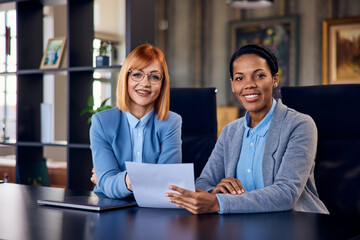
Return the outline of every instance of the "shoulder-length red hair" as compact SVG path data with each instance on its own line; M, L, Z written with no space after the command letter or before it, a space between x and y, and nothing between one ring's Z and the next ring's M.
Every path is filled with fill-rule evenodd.
M128 86L128 77L130 69L140 69L144 68L153 62L157 60L159 61L162 67L162 73L164 77L159 95L155 102L155 112L158 116L157 120L163 120L167 119L169 112L170 90L170 79L166 62L165 57L163 53L159 48L155 47L150 44L143 44L134 49L128 56L125 60L122 66L119 74L116 97L117 97L116 103L118 108L122 111L129 111L129 106L130 98L127 90Z

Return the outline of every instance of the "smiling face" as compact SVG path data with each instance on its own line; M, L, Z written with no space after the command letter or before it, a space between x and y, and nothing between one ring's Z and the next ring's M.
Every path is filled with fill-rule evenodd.
M127 78L128 84L128 93L130 98L129 109L132 114L139 119L145 115L153 108L161 90L162 82L160 80L158 84L151 84L148 79L149 73L158 73L163 74L160 62L159 63L158 59L140 70L147 75L139 82L132 80L129 73Z
M278 74L272 76L270 69L265 59L255 54L245 54L236 59L233 63L233 79L230 79L233 91L239 101L250 114L252 122L254 121L258 123L266 116L272 105L272 94L274 85L278 83Z

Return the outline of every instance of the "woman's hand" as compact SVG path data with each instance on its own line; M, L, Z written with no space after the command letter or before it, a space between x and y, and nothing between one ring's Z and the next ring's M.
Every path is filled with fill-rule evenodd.
M93 169L92 167L92 175L90 179L93 184L98 186L98 182L97 177L95 171L94 167ZM130 180L128 174L126 174L125 180L127 188L131 191L133 191L132 188Z
M95 171L94 167L93 169L92 167L92 175L90 179L93 184L97 186L98 186L98 182L97 177Z
M168 188L179 193L171 192L166 192L165 195L169 197L169 201L175 203L179 207L183 208L195 214L209 213L214 212L220 212L220 207L216 195L207 192L200 189L196 189L196 193L179 187L171 184Z
M213 190L211 193L213 194L222 193L229 193L233 195L237 195L236 194L240 195L246 192L246 191L243 187L239 179L229 177L227 178L223 178L217 185Z
M131 191L133 191L129 177L127 173L126 174L125 181L127 188Z

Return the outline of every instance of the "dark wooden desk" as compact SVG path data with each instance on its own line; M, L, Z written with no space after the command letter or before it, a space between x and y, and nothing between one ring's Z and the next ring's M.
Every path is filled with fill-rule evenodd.
M360 238L360 222L359 218L291 212L285 212L262 214L247 214L225 215L212 214L202 215L193 215L184 210L176 209L162 209L130 208L100 213L51 207L37 206L37 199L48 199L59 200L65 196L78 195L92 195L92 192L77 192L58 188L38 187L6 183L0 185L0 239L32 239L41 240L74 239L78 240L85 239L151 239L160 240L177 239L181 240L210 239L274 239L278 240L285 239L304 239L308 240L317 239L355 239Z

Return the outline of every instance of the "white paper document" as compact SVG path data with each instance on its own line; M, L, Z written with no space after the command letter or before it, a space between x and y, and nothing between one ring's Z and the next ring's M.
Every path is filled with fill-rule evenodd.
M169 188L170 184L178 186L191 191L195 191L194 176L194 167L192 163L184 164L153 164L133 162L125 162L127 171L130 179L133 191L137 204L141 207L164 208L177 208L176 204L169 202L168 197L164 196L166 192L172 192Z

